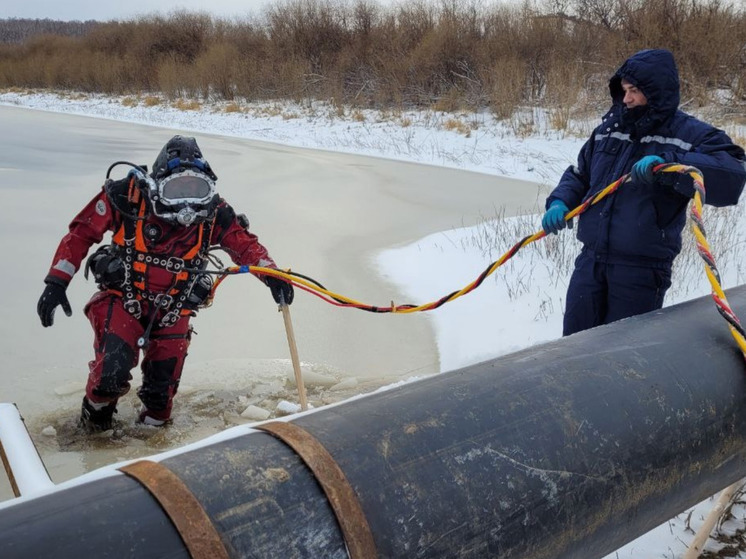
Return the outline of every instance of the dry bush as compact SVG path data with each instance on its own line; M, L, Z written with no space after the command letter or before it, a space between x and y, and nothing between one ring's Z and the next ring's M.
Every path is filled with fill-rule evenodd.
M167 100L172 101L181 98L191 98L200 97L203 92L200 78L194 67L190 66L186 67L174 57L163 57L154 70L155 77L154 81L155 83L154 87L143 88L152 91L159 91Z
M126 65L122 60L112 60L101 53L95 52L88 52L77 56L74 60L67 63L69 67L66 73L71 76L78 85L74 88L88 92L98 92L111 95L129 91L126 79L127 72Z
M239 85L239 91L249 99L289 99L295 101L300 101L307 96L307 81L311 75L308 71L308 65L303 59L290 59L282 61L276 61L271 67L263 65L256 66L256 73L251 75L251 81L245 81L242 90ZM255 95L245 95L246 90L253 91ZM244 73L249 67L245 62ZM246 72L243 77L246 79Z
M232 100L235 94L237 70L240 64L240 55L237 47L230 43L221 42L216 44L210 45L206 51L198 57L194 64L194 70L202 92L202 97L207 100L212 96L218 99L227 100Z
M267 85L262 78L264 71L265 65L252 57L242 56L235 70L236 74L235 83L235 92L236 96L249 101L253 101L269 97L266 93L266 89Z
M165 55L174 57L182 63L187 64L191 63L205 50L212 24L210 17L206 14L197 14L185 12L176 12L167 18L156 17L152 20L144 20L136 27L143 32L132 37L140 43L139 49L145 62L150 58L158 59Z
M176 109L183 111L197 111L201 109L201 104L197 101L193 99L177 99L171 103L171 106Z
M466 124L460 120L455 118L449 118L444 122L443 127L446 130L453 131L463 135L470 138L471 133L471 129L468 124Z
M552 66L547 74L547 94L545 102L550 111L551 125L555 130L567 131L581 91L581 83L577 76L582 75L582 69L579 64L570 63L563 66L557 65Z
M183 67L175 59L166 57L158 65L155 71L157 88L168 100L174 100L180 97L188 95L194 91L187 91L184 85Z
M268 30L272 48L277 53L287 58L302 57L310 62L312 73L322 74L333 62L337 54L347 42L348 31L345 24L344 10L342 5L329 0L287 0L286 2L273 5L267 10Z
M74 54L74 40L69 38L51 35L42 35L33 37L21 45L14 45L3 47L0 51L2 55L0 59L0 73L5 85L12 85L33 88L74 88L75 84L67 66L67 62Z
M488 78L490 86L489 91L491 108L496 117L500 119L507 119L511 117L525 96L526 82L526 70L524 61L515 56L511 56L495 61Z
M181 98L309 101L321 99L348 106L404 109L416 107L451 111L489 109L500 118L513 121L518 108L529 104L550 107L555 126L566 130L577 109L600 111L608 105L607 80L624 59L641 48L662 47L674 51L682 78L682 96L688 107L710 103L713 89L728 90L731 105L746 105L746 7L726 0L540 0L536 2L484 4L478 0L408 0L396 5L380 5L374 0L280 0L255 17L241 21L222 21L205 14L182 12L90 26L82 35L36 35L16 44L0 44L0 84L4 87L42 87L126 95L159 93L171 101Z
M675 54L682 79L682 98L687 98L698 104L713 100L708 97L714 88L732 87L746 71L746 60L743 55L743 46L746 42L746 13L743 5L723 0L575 0L568 3L574 16L583 25L607 29L604 44L608 47L601 61L619 63L632 53L645 48L667 48ZM608 46L614 47L610 52Z
M128 22L107 22L97 27L83 37L80 43L82 49L101 52L115 58L122 58L133 51L131 42L138 33L138 29L147 24L132 21Z

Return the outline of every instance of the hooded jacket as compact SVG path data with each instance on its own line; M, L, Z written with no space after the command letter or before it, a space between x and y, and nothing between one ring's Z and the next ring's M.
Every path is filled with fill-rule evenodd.
M734 144L724 132L679 110L679 78L673 55L667 50L643 50L630 57L608 82L613 105L580 151L577 165L568 168L546 201L546 208L558 198L571 209L630 171L635 162L647 155L658 155L668 163L677 163L697 167L703 174L707 203L714 206L736 205L746 181L746 157L742 148ZM677 173L661 173L653 185L626 182L614 193L591 207L579 217L577 237L600 261L667 268L681 249L681 235L686 219L686 207L694 192L691 176ZM647 106L628 110L623 103L622 78L636 86L647 98Z

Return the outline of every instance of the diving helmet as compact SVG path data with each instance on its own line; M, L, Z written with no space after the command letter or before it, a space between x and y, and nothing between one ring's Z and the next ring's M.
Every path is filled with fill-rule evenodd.
M219 202L215 184L217 179L209 164L203 157L195 138L176 135L167 142L156 158L151 175L152 180L148 181L148 195L154 212L159 218L187 226L207 220L212 216Z

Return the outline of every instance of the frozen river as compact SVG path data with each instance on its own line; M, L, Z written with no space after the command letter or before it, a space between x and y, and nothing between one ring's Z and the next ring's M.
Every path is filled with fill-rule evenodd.
M43 329L36 314L36 305L52 255L70 220L100 188L109 164L122 159L150 166L161 147L177 130L0 106L0 246L6 262L0 278L3 306L0 316L0 402L16 402L56 483L107 463L149 454L200 438L238 422L241 409L250 403L270 408L279 400L296 398L286 379L292 372L283 321L265 285L248 276L230 277L220 286L214 306L201 312L193 322L195 332L176 402L174 425L164 431L131 427L137 401L133 391L120 402L119 414L125 427L114 437L87 438L74 427L92 352L92 332L81 310L96 286L78 273L68 291L74 314L70 319L58 310L53 328ZM235 138L201 134L196 137L217 175L219 192L240 213L244 213L279 266L316 278L332 291L375 305L426 302L404 300L374 266L373 257L379 250L413 241L431 233L475 223L498 206L510 210L533 205L539 188L531 183L469 172L368 157L302 149ZM309 387L309 401L318 406L406 378L432 374L440 371L436 342L425 314L379 315L334 307L299 291L291 308L300 357L305 369L343 383L337 387ZM5 480L0 479L0 499L10 496Z

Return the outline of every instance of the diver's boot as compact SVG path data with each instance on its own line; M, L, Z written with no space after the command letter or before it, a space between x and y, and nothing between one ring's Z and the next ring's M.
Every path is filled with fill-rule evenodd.
M158 416L163 414L158 414L158 412L153 412L143 407L137 419L137 423L150 426L161 427L165 426L171 423L171 418L164 419Z
M91 402L84 396L81 410L80 425L90 432L100 432L112 429L113 425L113 415L116 411L116 402L96 404Z

